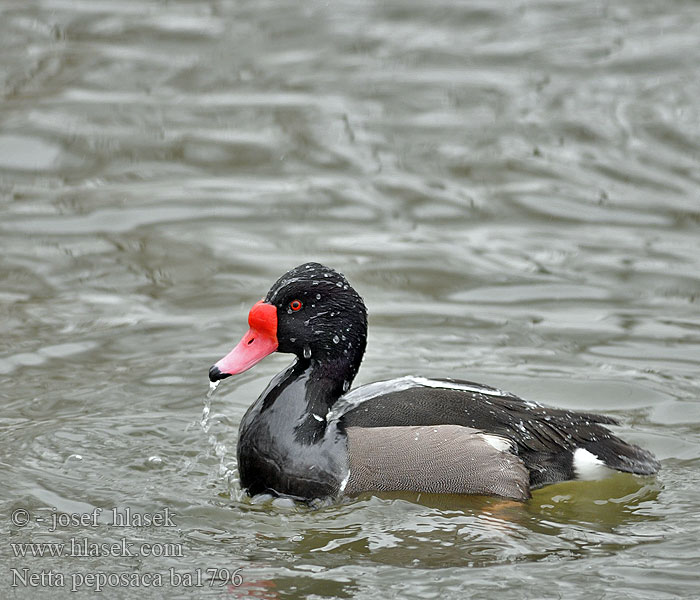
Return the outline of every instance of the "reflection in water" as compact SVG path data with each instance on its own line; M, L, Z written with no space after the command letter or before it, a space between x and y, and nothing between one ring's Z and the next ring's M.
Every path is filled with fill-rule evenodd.
M153 529L128 533L151 543L183 541L184 558L97 558L89 564L52 559L54 571L243 567L245 586L229 592L270 597L478 597L607 597L649 598L698 596L700 414L698 410L700 237L698 4L693 2L541 3L359 2L99 1L30 3L11 0L0 3L0 341L3 509L25 508L36 515L126 506L149 513L168 505L177 516L178 532ZM370 345L357 384L404 375L449 376L481 381L549 405L600 412L622 419L621 436L656 452L664 468L654 481L619 475L599 483L568 483L539 490L525 505L491 499L371 496L313 510L277 501L246 499L236 483L235 442L241 415L288 358L279 356L231 380L199 419L206 370L242 333L247 309L280 273L309 259L324 262L346 273L370 307ZM47 537L39 522L15 531L5 520L0 531L22 542ZM57 531L57 539L114 535L106 528ZM32 569L48 568L46 559L26 559ZM162 590L141 590L141 597L162 597Z
M328 567L341 565L350 556L386 565L412 565L423 568L442 568L450 566L485 566L516 562L574 558L590 555L611 555L640 541L630 539L626 531L636 523L660 519L644 512L658 500L660 489L653 481L625 474L620 474L600 482L570 482L548 487L535 492L533 499L525 503L486 497L406 493L367 494L357 499L317 511L296 507L284 517L287 524L284 531L260 536L272 547L292 553L298 557L311 557ZM660 536L647 539L644 543L662 540ZM263 510L276 510L268 501ZM290 529L297 533L289 538Z

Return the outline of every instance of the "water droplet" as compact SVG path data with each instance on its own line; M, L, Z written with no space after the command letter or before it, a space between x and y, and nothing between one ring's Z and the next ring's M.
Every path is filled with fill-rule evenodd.
M305 346L303 350L303 354L304 358L308 359L311 358L312 353L310 348L309 346Z
M342 283L340 282L336 282L336 286L340 288L342 288Z
M343 392L347 392L350 386L350 382L348 380L344 380L343 385Z
M210 403L209 399L207 399L203 408L202 416L200 422L201 427L204 432L208 432L210 427L209 419L210 411Z
M206 397L211 398L219 385L221 381L222 380L218 380L216 381L210 381L209 384L209 390Z
M217 442L215 445L214 450L215 455L220 458L224 457L226 452L226 448L225 444L221 442Z
M337 344L339 343L340 339L337 335L334 335L333 340L334 343Z
M316 294L316 299L319 300L321 299L321 294L316 293L318 294Z

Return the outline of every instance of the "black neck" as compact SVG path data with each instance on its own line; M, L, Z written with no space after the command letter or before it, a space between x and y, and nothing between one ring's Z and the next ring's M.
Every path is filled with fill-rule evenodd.
M273 413L284 413L289 425L293 425L295 438L302 443L314 443L324 435L326 427L326 416L334 404L349 388L357 372L360 360L344 355L342 357L319 359L300 357L285 371L276 376L261 396L262 404L259 411L261 415L274 408Z
M326 362L301 358L275 377L255 403L248 410L241 421L238 444L238 462L242 485L253 494L265 491L303 496L307 493L301 489L305 484L327 486L327 493L334 493L347 468L343 461L338 461L338 453L333 449L345 443L344 437L340 436L336 424L325 421L328 411L342 393L344 379L336 377L339 371L333 369L329 375L329 366ZM316 465L312 475L308 471L307 465ZM295 471L299 465L303 466L303 470Z

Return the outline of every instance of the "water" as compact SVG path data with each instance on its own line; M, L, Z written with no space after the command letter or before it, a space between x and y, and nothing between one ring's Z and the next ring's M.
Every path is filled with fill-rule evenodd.
M1 508L3 596L66 597L67 586L10 587L10 568L66 574L161 573L164 587L105 587L104 598L218 596L280 598L671 598L699 596L700 553L700 168L700 5L696 2L420 2L49 1L0 3L0 278ZM309 259L343 270L370 307L370 339L358 383L410 374L467 378L555 406L604 412L622 419L621 435L654 451L664 465L656 480L618 475L600 482L567 483L539 490L526 505L495 500L373 496L312 510L278 500L242 497L236 478L235 441L242 414L288 357L273 355L250 371L224 381L203 416L208 370L246 331L247 312L282 272ZM85 540L171 547L170 556L15 557L10 543ZM174 526L113 528L111 508L141 513L174 512ZM167 587L169 568L182 575L212 568L213 588ZM52 514L88 514L103 508L99 522L48 529ZM30 522L20 527L9 521L16 509L28 510ZM240 568L241 586L225 575Z

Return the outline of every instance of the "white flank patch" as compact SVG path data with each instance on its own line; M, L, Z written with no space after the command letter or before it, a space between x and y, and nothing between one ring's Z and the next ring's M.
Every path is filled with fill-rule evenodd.
M583 448L577 448L574 453L573 460L573 466L577 479L582 480L594 480L604 478L612 473L612 470L605 465L605 463L594 454Z
M341 481L340 485L339 490L340 493L344 492L345 489L348 483L350 475L350 470L348 470L348 472L345 478Z
M503 437L491 434L482 433L480 436L487 443L497 450L501 452L509 452L513 450L513 446L511 441Z

